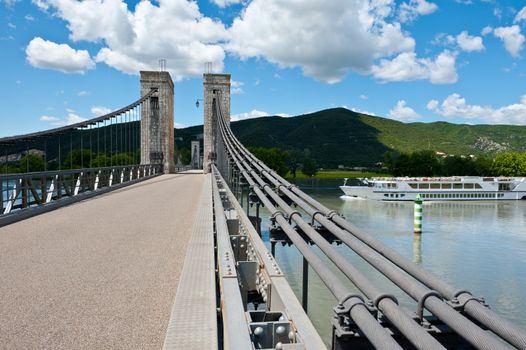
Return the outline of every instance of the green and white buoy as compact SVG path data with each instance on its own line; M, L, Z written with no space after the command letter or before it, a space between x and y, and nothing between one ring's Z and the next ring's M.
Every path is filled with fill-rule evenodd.
M423 206L423 202L419 194L417 194L414 204L414 233L422 233L422 220Z

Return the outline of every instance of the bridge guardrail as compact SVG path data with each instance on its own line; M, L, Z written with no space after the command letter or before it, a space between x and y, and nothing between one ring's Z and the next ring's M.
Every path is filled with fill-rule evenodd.
M0 226L50 210L69 203L99 194L155 176L163 172L160 164L148 164L146 165L133 165L93 168L38 172L15 174L0 174Z

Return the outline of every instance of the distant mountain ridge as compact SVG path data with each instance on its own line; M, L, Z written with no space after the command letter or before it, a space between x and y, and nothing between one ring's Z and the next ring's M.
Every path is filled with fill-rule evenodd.
M403 123L395 120L358 113L342 108L332 108L313 113L288 118L273 116L244 120L231 123L232 130L242 143L246 146L264 147L268 148L277 147L287 150L300 150L309 149L319 166L327 168L335 168L339 165L350 166L369 166L383 160L386 151L410 152L429 149L455 155L493 155L497 152L512 150L521 152L526 151L526 126L504 125L477 125L455 124L444 122L422 123ZM194 135L202 133L202 125L175 130L176 142L179 147L190 148L190 141Z

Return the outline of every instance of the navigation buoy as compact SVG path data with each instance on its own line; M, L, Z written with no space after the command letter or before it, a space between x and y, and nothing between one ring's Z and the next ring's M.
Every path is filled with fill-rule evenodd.
M419 194L417 194L414 204L414 233L422 233L422 218L423 206L423 202Z

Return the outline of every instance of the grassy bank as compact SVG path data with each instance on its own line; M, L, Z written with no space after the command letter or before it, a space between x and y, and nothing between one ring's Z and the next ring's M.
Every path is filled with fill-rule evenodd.
M355 178L363 178L391 176L390 174L380 173L376 173L357 171L328 170L323 170L325 171L320 171L312 178L317 179L332 179ZM304 174L300 171L296 171L296 179L300 180L304 179L308 179L312 177L310 177ZM287 179L292 179L292 174L289 172L286 176Z

